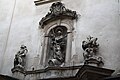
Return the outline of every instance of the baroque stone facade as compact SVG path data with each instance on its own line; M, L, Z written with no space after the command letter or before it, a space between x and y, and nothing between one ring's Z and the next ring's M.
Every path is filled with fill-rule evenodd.
M26 0L24 1L20 0L6 1L0 1L0 5L1 9L0 10L1 13L0 18L0 54L1 52L0 59L0 79L4 79L8 80L13 79L30 80L34 80L38 79L43 80L52 80L56 79L71 80L100 80L110 80L119 79L120 68L119 57L120 57L119 52L120 45L119 38L120 40L119 31L120 27L119 20L120 16L119 15L119 0L99 0L101 1L95 0L79 0L81 1L76 0L72 1L72 0L67 1L65 0L61 1L55 0L43 0L38 1ZM9 5L5 5L8 1ZM21 46L20 50L18 48ZM88 37L88 35L92 35ZM87 36L87 41L86 39Z

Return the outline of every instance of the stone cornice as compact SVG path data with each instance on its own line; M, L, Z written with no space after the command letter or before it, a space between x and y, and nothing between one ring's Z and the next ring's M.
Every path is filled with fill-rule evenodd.
M47 67L43 69L34 70L28 71L23 70L20 68L14 68L10 71L12 71L12 73L17 72L19 72L26 75L29 74L35 74L40 73L44 73L50 70L69 70L80 69L82 67L80 66L70 66L68 67Z

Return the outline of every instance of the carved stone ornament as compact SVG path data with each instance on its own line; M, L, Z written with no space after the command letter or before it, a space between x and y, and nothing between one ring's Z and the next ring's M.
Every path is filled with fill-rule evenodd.
M24 69L25 65L25 58L28 51L26 46L25 45L21 45L20 49L15 56L14 61L14 68L19 67Z
M49 41L48 42L49 47L48 45L48 52L47 52L49 57L48 58L48 65L51 66L62 66L64 64L65 60L66 45L67 43L67 33L68 35L67 30L64 26L58 26L54 28L50 31L50 32L48 36L45 37L48 37Z
M68 18L73 19L77 19L77 16L76 11L72 11L68 9L66 9L64 5L60 2L56 2L55 4L54 2L50 8L50 12L48 12L46 16L41 19L39 23L40 27L40 28L44 28L44 24L45 25L49 22L53 21L57 19L61 19Z
M95 37L88 36L86 41L83 41L82 43L82 47L84 51L83 56L85 61L84 64L97 64L95 65L100 66L101 62L103 65L102 58L103 57L97 57L96 55L98 51L99 47L99 44L97 42L98 38L93 38Z

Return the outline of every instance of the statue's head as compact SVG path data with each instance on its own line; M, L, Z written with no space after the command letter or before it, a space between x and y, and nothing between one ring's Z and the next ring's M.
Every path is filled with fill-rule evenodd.
M89 39L89 41L94 37L91 37L90 34L87 38L88 41Z
M57 36L61 36L62 35L62 31L60 30L57 31Z
M22 46L19 48L23 49L24 47L24 45L20 45Z
M63 29L61 27L57 27L55 31L58 36L62 35L63 33Z
M82 41L82 44L85 44L86 42L87 41Z
M19 48L24 49L27 47L25 45L20 45L22 46Z

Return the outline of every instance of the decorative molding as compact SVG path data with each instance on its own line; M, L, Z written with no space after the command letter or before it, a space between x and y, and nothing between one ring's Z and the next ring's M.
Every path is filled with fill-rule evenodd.
M43 69L33 70L27 71L29 70L21 70L20 66L19 68L16 68L12 69L13 77L15 77L21 75L22 75L21 78L21 80L25 79L26 80L25 77L30 76L31 76L32 75L37 77L36 78L35 80L36 80L40 79L39 80L43 79L41 80L46 79L50 79L50 76L51 78L54 73L56 76L53 76L55 77L53 78L58 77L64 78L70 76L72 77L73 75L74 77L77 72L82 66L78 65L80 66L72 66L60 67L56 66L58 67L47 67ZM67 74L65 74L65 72L70 72ZM57 73L60 75L57 75L55 74ZM30 79L32 77L28 78ZM40 75L38 76L35 75ZM44 76L41 76L42 75Z
M76 11L73 11L65 8L64 4L60 2L56 2L55 4L54 2L50 8L50 12L48 12L46 16L41 19L39 23L41 29L42 28L43 30L44 26L45 25L50 22L55 20L62 19L67 19L65 18L70 19L77 19L78 18L78 14L77 16Z
M87 80L85 79L90 80L102 80L107 77L110 77L111 75L114 71L114 70L103 68L96 67L87 65L78 65L80 66L76 66L60 67L45 67L47 68L31 71L21 71L17 69L16 68L13 72L14 76L15 74L14 78L15 77L21 74L22 76L21 75L21 80L26 79L24 80L28 80L32 78L32 76L35 76L37 77L35 79L36 80ZM27 79L27 76L31 76L31 77ZM104 79L107 80L112 80L110 79ZM56 76L51 76L54 74ZM69 73L64 73L67 72ZM39 75L37 76L36 75Z
M34 1L34 2L36 6L40 5L45 4L56 1L62 1L60 0L38 0Z

